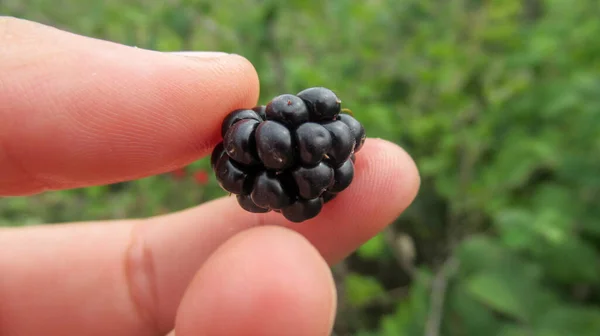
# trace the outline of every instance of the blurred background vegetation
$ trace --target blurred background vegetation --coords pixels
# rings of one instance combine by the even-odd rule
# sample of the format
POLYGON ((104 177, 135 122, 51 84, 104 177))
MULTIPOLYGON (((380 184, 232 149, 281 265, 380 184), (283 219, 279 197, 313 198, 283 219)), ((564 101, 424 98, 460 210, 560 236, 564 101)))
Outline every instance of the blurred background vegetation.
MULTIPOLYGON (((252 61, 261 77, 261 103, 282 92, 297 92, 305 87, 322 85, 334 89, 365 126, 369 136, 386 138, 403 146, 415 158, 423 178, 422 188, 416 202, 391 226, 334 269, 340 291, 340 309, 334 334, 364 336, 442 335, 447 336, 545 336, 600 335, 600 69, 600 2, 593 0, 369 0, 361 1, 185 0, 0 0, 0 13, 30 19, 81 34, 157 50, 217 50, 240 54, 252 61)), ((0 204, 0 225, 29 225, 42 223, 147 216, 185 208, 225 194, 219 190, 205 158, 177 172, 119 184, 2 200, 0 204)))

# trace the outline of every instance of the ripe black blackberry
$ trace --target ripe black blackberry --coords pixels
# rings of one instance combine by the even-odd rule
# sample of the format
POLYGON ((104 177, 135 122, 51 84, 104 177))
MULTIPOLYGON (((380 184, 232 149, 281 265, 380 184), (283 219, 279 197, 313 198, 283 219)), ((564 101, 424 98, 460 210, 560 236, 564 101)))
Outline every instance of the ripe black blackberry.
POLYGON ((362 148, 365 140, 365 129, 353 116, 341 110, 341 102, 333 91, 322 87, 312 87, 295 94, 283 94, 272 99, 268 104, 246 109, 234 110, 223 119, 221 130, 222 140, 214 149, 211 156, 211 164, 219 184, 225 191, 235 194, 241 208, 252 213, 278 212, 292 222, 302 222, 317 216, 325 204, 349 187, 354 177, 355 154, 362 148))

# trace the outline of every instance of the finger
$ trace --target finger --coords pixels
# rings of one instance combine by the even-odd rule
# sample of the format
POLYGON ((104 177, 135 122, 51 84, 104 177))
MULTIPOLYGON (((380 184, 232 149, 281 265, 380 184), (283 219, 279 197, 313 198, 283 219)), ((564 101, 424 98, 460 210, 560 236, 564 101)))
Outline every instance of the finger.
POLYGON ((225 114, 236 108, 254 106, 258 95, 258 81, 256 71, 249 62, 240 56, 221 54, 174 55, 145 50, 80 36, 24 20, 0 18, 0 121, 0 195, 25 195, 42 191, 109 183, 138 178, 174 169, 206 155, 219 138, 220 122, 225 114))
POLYGON ((335 287, 330 269, 319 253, 304 237, 293 231, 279 227, 265 226, 246 231, 235 236, 224 244, 209 258, 195 277, 185 294, 178 311, 175 332, 177 336, 187 336, 200 335, 279 336, 283 334, 291 336, 330 336, 335 314, 336 301, 335 287))
POLYGON ((0 244, 5 252, 0 255, 0 271, 9 276, 0 277, 0 295, 3 299, 0 305, 0 324, 18 336, 53 332, 71 334, 127 336, 143 335, 152 331, 165 333, 173 328, 176 312, 188 284, 209 256, 225 241, 243 230, 264 224, 283 225, 302 233, 317 249, 328 263, 333 264, 351 252, 394 220, 413 200, 419 187, 419 177, 414 163, 405 151, 393 144, 382 140, 368 139, 357 157, 355 179, 351 186, 325 207, 322 213, 313 220, 298 224, 287 223, 279 214, 254 215, 240 209, 233 197, 222 198, 182 212, 142 221, 124 221, 109 225, 98 223, 74 225, 35 227, 17 230, 5 230, 0 236, 0 244))
POLYGON ((184 289, 186 282, 219 244, 236 233, 248 228, 266 224, 286 226, 306 236, 330 264, 334 264, 349 254, 392 222, 406 209, 416 196, 420 180, 414 162, 406 152, 394 144, 383 140, 368 139, 357 157, 355 177, 350 187, 329 203, 315 219, 298 224, 289 222, 275 212, 264 215, 255 215, 240 209, 235 197, 221 198, 199 207, 152 219, 150 225, 140 227, 144 245, 152 250, 157 274, 156 285, 161 292, 158 296, 165 299, 159 303, 156 314, 160 319, 165 318, 159 324, 165 324, 171 321, 184 289), (175 278, 172 274, 178 274, 182 278, 175 278), (169 276, 161 277, 162 273, 169 276))

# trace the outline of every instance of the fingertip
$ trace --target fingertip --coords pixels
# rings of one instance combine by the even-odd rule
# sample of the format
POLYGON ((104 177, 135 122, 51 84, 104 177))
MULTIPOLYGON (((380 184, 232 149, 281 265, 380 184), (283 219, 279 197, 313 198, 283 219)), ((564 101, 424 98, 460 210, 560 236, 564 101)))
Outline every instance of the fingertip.
POLYGON ((371 138, 366 141, 366 151, 369 154, 363 155, 367 162, 357 162, 357 169, 359 176, 363 170, 364 172, 361 177, 364 186, 364 181, 381 181, 382 195, 395 195, 398 199, 399 203, 403 204, 405 208, 412 203, 417 196, 421 181, 417 165, 411 156, 407 153, 405 149, 394 143, 380 138, 371 138))
POLYGON ((190 285, 180 305, 176 321, 175 331, 178 336, 205 335, 262 335, 281 335, 282 331, 291 336, 326 336, 330 334, 335 316, 336 302, 336 294, 335 287, 329 267, 314 247, 301 235, 285 228, 272 226, 261 226, 241 232, 226 242, 208 259, 190 285))
MULTIPOLYGON (((237 105, 230 109, 230 111, 239 108, 254 108, 258 101, 260 92, 260 81, 256 69, 249 59, 241 55, 235 54, 228 54, 228 56, 218 59, 223 62, 226 68, 236 69, 239 73, 237 74, 233 73, 233 78, 243 79, 243 81, 237 82, 237 84, 233 86, 239 97, 237 105)), ((221 115, 220 121, 225 116, 221 115)))
POLYGON ((290 223, 279 217, 270 217, 278 222, 303 234, 314 244, 330 264, 335 264, 397 219, 415 199, 420 185, 420 179, 417 167, 414 161, 406 151, 394 143, 381 139, 369 138, 359 153, 356 154, 355 175, 351 185, 343 191, 334 199, 325 205, 322 211, 317 217, 302 223, 290 223))
POLYGON ((213 62, 216 73, 222 75, 236 82, 226 82, 226 87, 231 94, 230 99, 233 104, 229 109, 244 108, 254 107, 258 100, 259 96, 260 83, 258 74, 253 64, 245 57, 241 55, 221 52, 183 52, 170 54, 186 58, 193 62, 201 62, 202 67, 206 67, 206 62, 213 62))
POLYGON ((221 138, 221 124, 226 114, 237 109, 254 107, 259 100, 260 83, 258 74, 253 64, 246 58, 237 54, 206 52, 187 52, 182 54, 174 54, 178 57, 183 57, 189 60, 193 74, 191 78, 195 78, 197 84, 206 79, 206 69, 211 67, 214 78, 219 80, 208 81, 208 90, 200 90, 196 98, 200 102, 214 101, 213 105, 201 104, 199 109, 195 111, 197 115, 202 117, 202 122, 197 124, 203 126, 204 132, 186 134, 192 136, 191 142, 197 141, 203 155, 213 147, 221 138))

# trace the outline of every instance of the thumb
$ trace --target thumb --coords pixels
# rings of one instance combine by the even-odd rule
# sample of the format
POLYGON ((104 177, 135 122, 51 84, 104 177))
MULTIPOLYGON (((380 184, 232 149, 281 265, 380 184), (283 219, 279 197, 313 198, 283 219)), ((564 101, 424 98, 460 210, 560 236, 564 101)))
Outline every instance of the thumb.
POLYGON ((255 106, 259 88, 256 71, 248 61, 240 56, 221 53, 194 53, 170 54, 136 48, 81 36, 29 21, 3 17, 0 21, 0 121, 0 195, 24 195, 42 191, 110 183, 147 176, 179 167, 208 154, 218 139, 220 122, 225 114, 236 108, 255 106))

